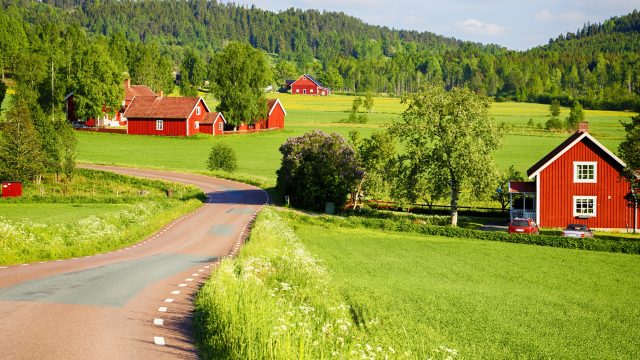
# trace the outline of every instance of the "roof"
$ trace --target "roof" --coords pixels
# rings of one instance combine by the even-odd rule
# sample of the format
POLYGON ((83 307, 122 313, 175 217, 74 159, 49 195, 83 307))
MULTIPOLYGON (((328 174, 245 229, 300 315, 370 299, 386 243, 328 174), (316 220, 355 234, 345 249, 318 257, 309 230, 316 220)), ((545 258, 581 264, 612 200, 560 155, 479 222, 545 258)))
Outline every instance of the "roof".
POLYGON ((144 85, 130 85, 128 88, 125 84, 124 88, 125 92, 124 100, 127 101, 133 100, 134 97, 143 96, 157 96, 157 94, 151 90, 148 86, 144 85))
POLYGON ((614 161, 623 167, 627 165, 619 158, 600 143, 586 131, 577 131, 559 145, 530 168, 528 169, 527 174, 529 178, 533 178, 539 174, 544 169, 577 144, 586 139, 598 147, 614 161))
POLYGON ((201 97, 170 97, 148 96, 135 96, 131 103, 123 115, 128 118, 142 118, 165 119, 187 119, 194 110, 199 101, 202 101, 207 112, 209 112, 207 105, 201 97))
POLYGON ((322 88, 327 89, 326 87, 316 80, 311 76, 307 74, 303 74, 305 75, 300 76, 296 81, 300 80, 300 78, 305 77, 312 81, 314 83, 318 86, 322 88))
POLYGON ((536 191, 536 183, 534 182, 510 181, 509 184, 509 190, 508 188, 509 193, 535 193, 536 191))
POLYGON ((222 114, 223 113, 217 112, 208 112, 210 113, 206 113, 203 119, 200 123, 201 124, 214 124, 219 117, 221 118, 224 123, 226 123, 226 120, 222 114))
POLYGON ((285 115, 287 115, 287 113, 279 99, 268 99, 267 102, 268 111, 268 115, 272 115, 271 114, 275 108, 276 104, 280 104, 280 106, 282 109, 285 115))

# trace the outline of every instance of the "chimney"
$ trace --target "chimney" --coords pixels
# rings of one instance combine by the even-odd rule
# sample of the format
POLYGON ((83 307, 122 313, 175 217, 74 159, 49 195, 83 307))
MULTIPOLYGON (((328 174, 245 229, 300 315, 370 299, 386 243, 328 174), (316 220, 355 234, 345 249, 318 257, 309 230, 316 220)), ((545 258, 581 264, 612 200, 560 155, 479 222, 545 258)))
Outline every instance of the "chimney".
POLYGON ((125 79, 125 88, 130 88, 130 79, 125 79))
POLYGON ((588 126, 588 122, 580 122, 578 125, 578 131, 583 132, 589 132, 588 126))
POLYGON ((159 97, 162 98, 164 94, 165 93, 161 90, 159 93, 159 97))

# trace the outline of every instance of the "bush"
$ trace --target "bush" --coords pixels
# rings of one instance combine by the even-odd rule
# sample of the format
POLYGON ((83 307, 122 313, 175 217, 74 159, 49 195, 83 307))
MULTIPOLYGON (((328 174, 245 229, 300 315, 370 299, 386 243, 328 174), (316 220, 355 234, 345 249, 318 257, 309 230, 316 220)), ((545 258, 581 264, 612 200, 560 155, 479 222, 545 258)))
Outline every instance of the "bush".
POLYGON ((291 205, 297 207, 320 211, 324 210, 325 202, 334 202, 337 208, 341 208, 346 202, 348 196, 357 183, 363 176, 363 172, 358 166, 353 149, 341 135, 334 133, 330 135, 318 130, 315 130, 302 136, 289 138, 279 149, 283 156, 280 168, 277 172, 277 186, 283 195, 289 196, 291 205))
POLYGON ((227 145, 222 143, 216 143, 212 146, 207 162, 207 168, 212 171, 218 170, 222 170, 232 172, 237 169, 237 158, 234 149, 227 145))
POLYGON ((560 119, 556 117, 551 117, 545 124, 545 129, 549 131, 556 131, 564 129, 564 125, 560 119))

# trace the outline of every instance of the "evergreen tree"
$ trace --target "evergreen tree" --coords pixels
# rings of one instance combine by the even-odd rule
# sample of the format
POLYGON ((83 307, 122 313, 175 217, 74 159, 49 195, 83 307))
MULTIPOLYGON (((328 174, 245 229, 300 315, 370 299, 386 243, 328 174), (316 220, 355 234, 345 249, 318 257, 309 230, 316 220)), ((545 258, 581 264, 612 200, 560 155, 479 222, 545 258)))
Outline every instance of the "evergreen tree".
POLYGON ((39 180, 45 169, 43 162, 44 157, 38 135, 31 122, 29 108, 22 99, 17 99, 12 109, 7 112, 6 116, 6 120, 2 125, 0 135, 0 179, 8 181, 23 181, 39 180))
POLYGON ((566 119, 565 124, 567 129, 574 131, 578 129, 578 124, 585 121, 585 118, 583 109, 579 102, 576 101, 571 108, 569 116, 566 119))

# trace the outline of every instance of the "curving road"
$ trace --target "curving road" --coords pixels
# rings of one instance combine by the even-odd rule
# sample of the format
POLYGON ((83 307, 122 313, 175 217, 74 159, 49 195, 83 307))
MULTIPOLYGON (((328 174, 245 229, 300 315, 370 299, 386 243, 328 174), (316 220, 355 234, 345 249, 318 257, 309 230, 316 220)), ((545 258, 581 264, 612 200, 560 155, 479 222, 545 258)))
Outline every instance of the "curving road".
POLYGON ((187 359, 198 358, 191 337, 192 300, 199 286, 208 276, 220 257, 235 255, 243 241, 246 228, 263 205, 269 201, 268 196, 263 190, 245 184, 198 175, 158 171, 87 165, 83 167, 112 171, 134 176, 191 184, 200 187, 208 196, 208 202, 194 212, 172 222, 152 236, 128 248, 82 258, 0 267, 0 359, 187 359))

